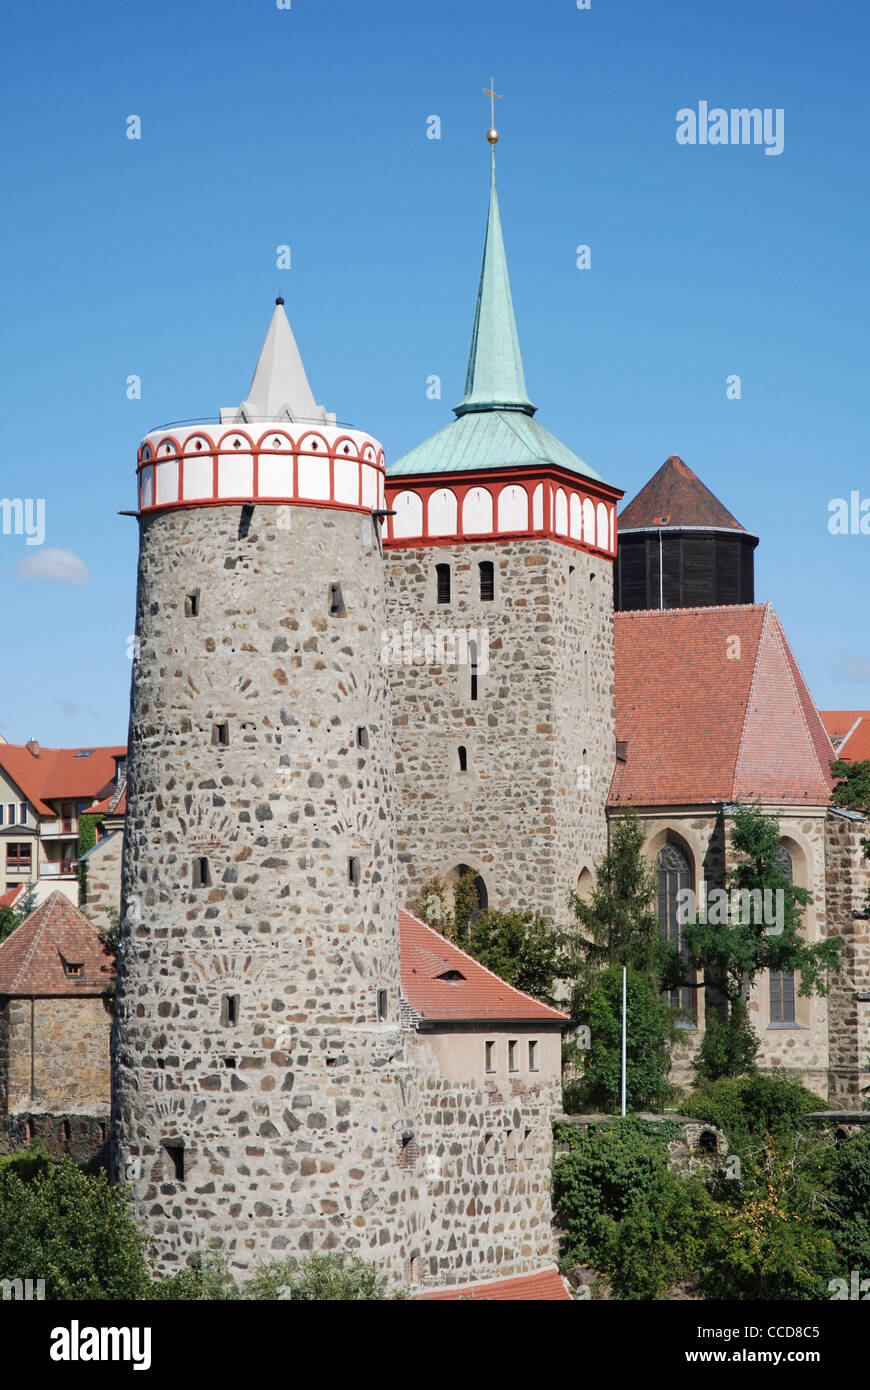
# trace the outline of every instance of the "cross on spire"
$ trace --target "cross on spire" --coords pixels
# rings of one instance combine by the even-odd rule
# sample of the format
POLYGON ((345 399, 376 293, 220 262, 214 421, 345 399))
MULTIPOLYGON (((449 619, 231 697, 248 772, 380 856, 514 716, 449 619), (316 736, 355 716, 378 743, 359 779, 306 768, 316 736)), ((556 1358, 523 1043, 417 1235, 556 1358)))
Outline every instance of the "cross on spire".
POLYGON ((491 77, 491 85, 489 89, 484 89, 484 94, 490 97, 491 105, 491 127, 487 134, 487 138, 490 144, 493 145, 498 141, 498 133, 494 125, 494 103, 495 99, 500 99, 502 94, 496 92, 494 86, 494 77, 491 77))

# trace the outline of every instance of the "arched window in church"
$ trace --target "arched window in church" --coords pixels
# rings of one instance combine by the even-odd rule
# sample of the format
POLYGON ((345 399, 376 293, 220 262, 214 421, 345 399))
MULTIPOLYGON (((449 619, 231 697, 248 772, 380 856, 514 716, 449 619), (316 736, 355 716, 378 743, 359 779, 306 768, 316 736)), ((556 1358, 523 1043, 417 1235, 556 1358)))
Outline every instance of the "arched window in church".
MULTIPOLYGON (((794 973, 790 971, 769 971, 770 989, 770 1023, 795 1023, 795 982, 794 973)), ((789 884, 793 884, 794 878, 793 862, 785 846, 781 845, 777 865, 789 884)))
MULTIPOLYGON (((683 940, 681 927, 678 917, 678 893, 682 890, 691 888, 691 868, 687 855, 681 847, 673 843, 666 843, 657 856, 655 866, 657 885, 657 912, 663 936, 678 947, 688 970, 688 952, 683 940)), ((669 999, 674 1008, 689 1011, 692 1017, 696 1017, 696 990, 686 986, 669 991, 669 999)))

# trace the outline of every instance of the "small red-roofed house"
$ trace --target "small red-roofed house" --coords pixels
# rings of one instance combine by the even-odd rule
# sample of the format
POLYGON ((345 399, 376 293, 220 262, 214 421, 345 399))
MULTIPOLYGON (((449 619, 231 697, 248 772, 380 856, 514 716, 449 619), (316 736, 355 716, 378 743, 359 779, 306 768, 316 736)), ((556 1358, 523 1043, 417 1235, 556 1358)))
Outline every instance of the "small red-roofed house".
POLYGON ((110 1050, 111 1014, 104 999, 114 968, 94 927, 60 891, 53 892, 0 945, 0 1153, 39 1137, 54 1154, 68 1154, 81 1162, 94 1162, 105 1143, 110 1104, 110 1050))

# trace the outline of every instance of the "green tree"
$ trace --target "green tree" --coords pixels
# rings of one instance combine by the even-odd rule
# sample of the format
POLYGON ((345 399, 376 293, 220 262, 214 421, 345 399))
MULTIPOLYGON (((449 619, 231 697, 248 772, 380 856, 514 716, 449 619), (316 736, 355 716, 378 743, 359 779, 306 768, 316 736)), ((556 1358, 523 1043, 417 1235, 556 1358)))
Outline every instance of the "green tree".
POLYGON ((578 983, 581 990, 587 988, 600 970, 613 965, 623 965, 658 981, 674 950, 665 942, 655 909, 656 891, 655 872, 644 856, 645 831, 636 811, 628 810, 612 821, 609 849, 596 867, 594 887, 589 901, 585 903, 575 892, 570 895, 570 908, 577 927, 578 983))
POLYGON ((18 899, 15 907, 0 906, 0 944, 26 919, 34 909, 36 893, 34 884, 29 880, 24 896, 18 899))
MULTIPOLYGON (((675 1096, 675 1089, 667 1080, 670 1064, 669 1044, 676 1036, 674 1011, 659 989, 657 982, 648 975, 629 969, 626 978, 626 1103, 629 1110, 660 1109, 675 1096)), ((578 1011, 578 1023, 589 1032, 577 1035, 588 1039, 588 1049, 582 1050, 583 1072, 581 1079, 565 1086, 566 1109, 615 1111, 619 1109, 621 1092, 622 967, 612 966, 596 975, 578 1011)))
POLYGON ((758 1044, 748 1019, 747 1000, 758 973, 768 970, 800 973, 800 995, 827 994, 825 974, 838 966, 840 943, 835 937, 809 944, 800 934, 804 907, 813 899, 808 891, 790 883, 781 865, 782 852, 777 818, 754 807, 738 807, 734 813, 731 842, 740 859, 728 876, 731 892, 729 904, 713 903, 687 919, 683 934, 693 965, 716 983, 725 1000, 725 1015, 707 1029, 696 1066, 699 1076, 713 1079, 746 1071, 752 1066, 758 1044))
POLYGON ((45 1298, 54 1300, 127 1299, 142 1297, 148 1292, 149 1277, 138 1230, 127 1210, 120 1190, 109 1185, 104 1173, 86 1174, 66 1158, 56 1163, 43 1151, 34 1148, 0 1160, 0 1278, 45 1280, 45 1298))

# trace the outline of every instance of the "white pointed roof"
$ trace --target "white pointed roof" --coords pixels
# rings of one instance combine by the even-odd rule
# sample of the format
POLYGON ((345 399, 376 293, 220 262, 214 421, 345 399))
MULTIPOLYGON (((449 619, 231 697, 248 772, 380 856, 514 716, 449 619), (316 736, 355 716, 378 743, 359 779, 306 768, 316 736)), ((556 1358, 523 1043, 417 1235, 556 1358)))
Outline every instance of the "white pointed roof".
POLYGON ((221 421, 266 419, 334 423, 336 417, 315 402, 295 339, 285 312, 283 298, 279 297, 261 350, 247 398, 239 406, 221 410, 221 421))

